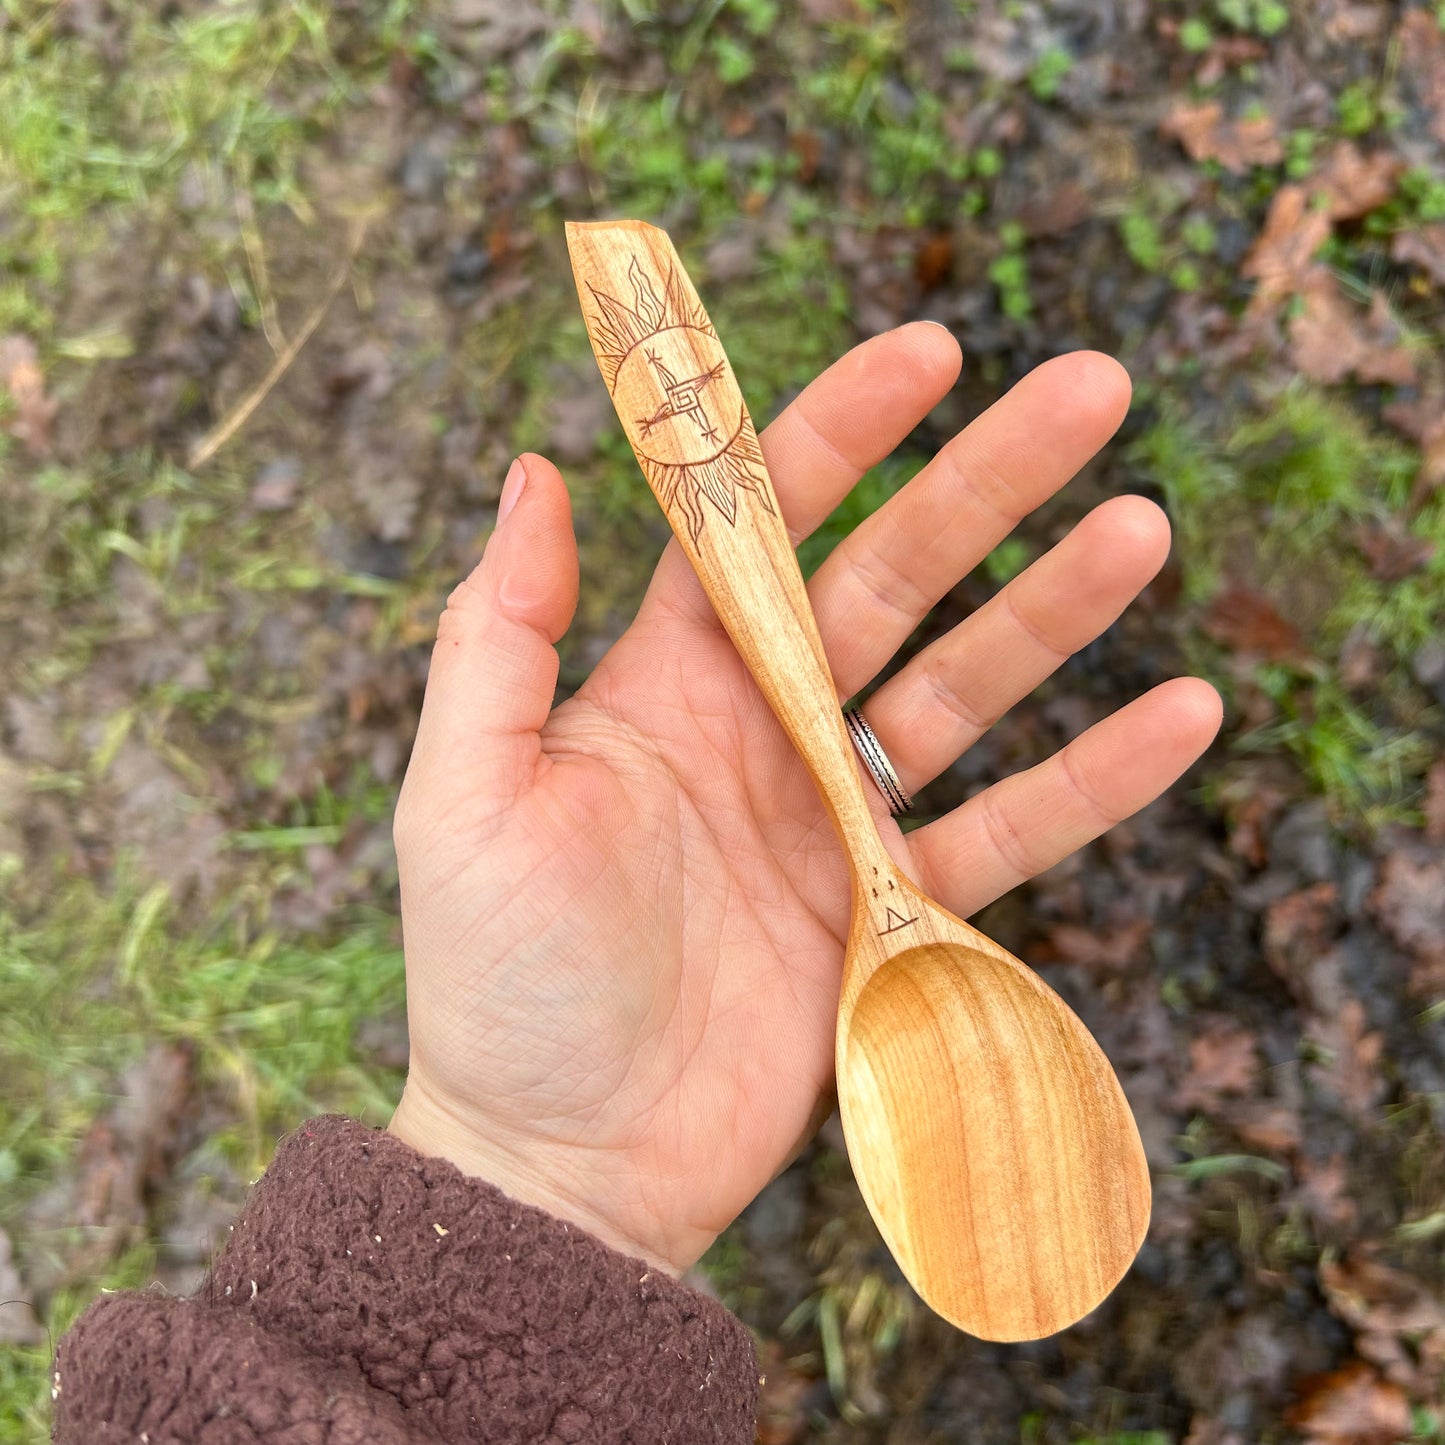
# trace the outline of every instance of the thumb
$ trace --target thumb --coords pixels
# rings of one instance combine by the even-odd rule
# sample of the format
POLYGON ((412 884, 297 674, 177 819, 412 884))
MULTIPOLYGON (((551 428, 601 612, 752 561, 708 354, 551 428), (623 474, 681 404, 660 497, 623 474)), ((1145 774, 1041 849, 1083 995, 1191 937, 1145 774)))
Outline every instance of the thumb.
POLYGON ((459 776, 494 799, 510 798, 528 785, 540 756, 539 732, 552 707, 560 662, 554 646, 570 625, 578 598, 578 557, 567 487, 555 466, 540 456, 527 454, 514 461, 504 483, 495 528, 474 571, 452 593, 439 623, 410 771, 424 788, 430 781, 454 788, 459 776))

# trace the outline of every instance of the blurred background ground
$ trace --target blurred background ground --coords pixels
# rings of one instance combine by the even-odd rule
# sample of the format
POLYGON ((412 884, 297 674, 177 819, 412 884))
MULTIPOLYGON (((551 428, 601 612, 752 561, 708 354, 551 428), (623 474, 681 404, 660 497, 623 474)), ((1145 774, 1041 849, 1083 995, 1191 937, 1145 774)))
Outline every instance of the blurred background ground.
POLYGON ((760 420, 854 339, 920 316, 951 326, 966 355, 962 382, 897 459, 877 469, 804 552, 807 566, 1001 390, 1048 354, 1088 345, 1120 355, 1136 379, 1135 408, 1108 454, 945 600, 916 642, 950 625, 1113 491, 1156 495, 1175 521, 1176 556, 1141 606, 1001 724, 921 800, 925 818, 1024 765, 1171 671, 1202 669, 1227 695, 1226 735, 1193 777, 1144 815, 986 912, 982 925, 1045 972, 1101 1037, 1135 1106, 1156 1176, 1156 1220, 1137 1268, 1093 1318, 1036 1346, 986 1347, 942 1327, 908 1292, 860 1205, 835 1123, 721 1240, 700 1275, 757 1330, 768 1379, 761 1440, 1239 1445, 1254 1441, 1445 1441, 1445 603, 1445 8, 1345 0, 892 0, 357 0, 304 4, 0 0, 0 1300, 0 1374, 0 1442, 46 1439, 50 1339, 100 1287, 189 1287, 280 1132, 319 1108, 387 1120, 407 1054, 388 813, 409 749, 436 612, 484 543, 510 456, 537 447, 561 462, 574 489, 586 581, 562 676, 574 688, 625 623, 666 534, 594 374, 560 234, 564 218, 636 214, 668 227, 693 270, 760 420))

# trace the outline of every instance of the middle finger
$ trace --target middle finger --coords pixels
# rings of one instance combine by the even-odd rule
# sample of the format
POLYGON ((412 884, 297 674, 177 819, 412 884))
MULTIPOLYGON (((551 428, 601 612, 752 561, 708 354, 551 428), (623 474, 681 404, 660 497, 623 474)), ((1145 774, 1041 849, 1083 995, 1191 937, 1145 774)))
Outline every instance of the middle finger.
POLYGON ((1115 431, 1129 406, 1129 380, 1121 365, 1104 354, 1082 351, 1054 358, 1035 369, 949 443, 901 491, 851 533, 817 570, 808 589, 834 678, 842 697, 852 696, 885 665, 929 609, 1025 517, 1069 480, 1115 431))

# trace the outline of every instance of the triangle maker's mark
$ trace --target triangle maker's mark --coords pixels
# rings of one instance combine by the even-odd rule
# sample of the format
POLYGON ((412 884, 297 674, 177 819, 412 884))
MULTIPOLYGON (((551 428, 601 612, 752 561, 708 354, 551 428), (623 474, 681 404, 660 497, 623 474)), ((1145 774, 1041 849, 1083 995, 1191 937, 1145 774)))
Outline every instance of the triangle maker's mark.
POLYGON ((916 917, 903 917, 889 905, 886 910, 886 926, 878 931, 881 937, 882 936, 901 929, 917 921, 916 917))

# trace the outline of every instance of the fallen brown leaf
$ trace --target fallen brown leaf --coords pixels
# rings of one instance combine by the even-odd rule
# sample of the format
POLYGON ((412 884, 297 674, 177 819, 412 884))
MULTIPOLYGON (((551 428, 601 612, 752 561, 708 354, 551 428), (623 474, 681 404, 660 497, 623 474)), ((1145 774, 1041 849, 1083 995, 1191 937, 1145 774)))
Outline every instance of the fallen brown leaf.
POLYGON ((1419 506, 1431 492, 1445 485, 1445 395, 1437 389, 1430 389, 1409 401, 1397 401, 1384 408, 1382 415, 1387 422, 1418 443, 1421 451, 1421 465, 1413 491, 1412 505, 1419 506))
POLYGON ((1189 1432, 1183 1441, 1183 1445, 1245 1445, 1243 1437, 1231 1430, 1220 1422, 1199 1414, 1191 1422, 1189 1432))
POLYGON ((1203 90, 1219 83, 1229 71, 1264 58, 1268 53, 1268 47, 1255 37, 1235 34, 1217 37, 1205 53, 1194 77, 1196 85, 1203 90))
POLYGON ((29 776, 25 768, 0 748, 0 855, 9 854, 23 856, 24 843, 21 826, 22 813, 29 793, 29 776))
POLYGON ((1303 1126, 1298 1111, 1286 1105, 1259 1099, 1246 1098, 1232 1101, 1223 1112, 1223 1117, 1244 1144, 1274 1156, 1294 1153, 1303 1143, 1303 1126))
POLYGON ((1311 1074, 1336 1098, 1347 1113, 1362 1123, 1372 1122, 1375 1109, 1383 1094, 1385 1085, 1377 1067, 1383 1051, 1384 1037, 1380 1031, 1367 1031, 1364 1007, 1358 999, 1347 998, 1333 1017, 1323 1018, 1317 1016, 1311 1021, 1310 1032, 1316 1043, 1327 1051, 1328 1058, 1311 1066, 1311 1074))
POLYGON ((809 185, 816 178, 823 153, 823 142, 818 133, 812 130, 805 129, 791 133, 788 141, 789 149, 798 159, 798 180, 800 184, 809 185))
POLYGON ((810 20, 819 23, 849 22, 860 23, 866 21, 868 12, 864 10, 859 0, 802 0, 802 8, 810 20))
POLYGON ((1391 18, 1377 3, 1342 3, 1338 0, 1322 0, 1321 7, 1324 33, 1333 41, 1352 41, 1372 39, 1380 34, 1391 18))
POLYGON ((490 59, 512 52, 533 35, 545 29, 548 23, 544 14, 535 6, 515 0, 451 0, 445 8, 445 15, 454 25, 476 31, 467 48, 490 59))
POLYGON ((1425 799, 1423 807, 1426 839, 1433 843, 1445 843, 1445 761, 1438 761, 1430 767, 1426 777, 1425 799))
POLYGON ((1445 285, 1445 223, 1432 223, 1396 233, 1391 243, 1390 255, 1397 263, 1416 265, 1438 284, 1445 285))
POLYGON ((1399 581, 1419 570, 1433 556, 1436 549, 1434 542, 1407 531, 1398 521, 1392 518, 1388 522, 1365 524, 1356 529, 1356 544, 1369 565, 1371 576, 1381 581, 1399 581))
POLYGON ((1263 868, 1269 859, 1268 841, 1269 833, 1292 795, 1286 782, 1270 774, 1267 764, 1252 762, 1243 766, 1221 785, 1221 802, 1229 829, 1228 850, 1258 868, 1263 868))
POLYGON ((1346 636, 1340 646, 1338 665, 1340 680, 1349 691, 1361 692, 1373 689, 1377 686, 1386 666, 1385 658, 1365 624, 1357 624, 1346 636))
POLYGON ((1388 423, 1402 434, 1423 445, 1437 431, 1445 426, 1445 391, 1437 387, 1422 390, 1410 399, 1393 401, 1383 409, 1382 416, 1388 423))
POLYGON ((3 422, 5 430, 24 446, 31 456, 38 459, 47 456, 51 450, 50 428, 59 404, 46 395, 43 376, 34 343, 27 336, 12 334, 0 337, 0 386, 9 393, 15 413, 3 422))
POLYGON ((1101 930, 1069 924, 1059 925, 1049 931, 1049 942, 1063 961, 1106 971, 1123 970, 1139 956, 1152 930, 1152 924, 1148 918, 1140 918, 1111 928, 1101 930))
POLYGON ((1422 1280, 1361 1253, 1338 1260, 1321 1261, 1318 1276, 1331 1311, 1355 1331, 1358 1353, 1379 1367, 1390 1380, 1415 1394, 1440 1388, 1445 1367, 1445 1299, 1422 1280))
POLYGON ((1177 1106, 1183 1110, 1198 1109, 1212 1111, 1224 1094, 1248 1094, 1255 1086, 1259 1073, 1258 1037, 1253 1031, 1223 1019, 1211 1021, 1188 1045, 1189 1070, 1181 1084, 1176 1097, 1177 1106))
POLYGON ((1302 284, 1304 307, 1289 323, 1292 362, 1305 376, 1329 384, 1339 383, 1352 373, 1364 382, 1383 382, 1401 386, 1413 383, 1417 375, 1414 353, 1402 343, 1400 332, 1383 293, 1376 291, 1366 314, 1346 299, 1334 277, 1323 268, 1317 268, 1302 284))
POLYGON ((814 1381, 793 1369, 776 1342, 768 1341, 761 1352, 762 1373, 758 1400, 757 1445, 797 1445, 807 1436, 809 1419, 806 1402, 814 1381))
POLYGON ((106 1120, 91 1129, 91 1138, 103 1132, 107 1142, 105 1168, 92 1178, 93 1185, 104 1181, 102 1187, 92 1189, 88 1223, 139 1222, 143 1217, 144 1194, 175 1148, 175 1131, 189 1095, 192 1057, 188 1049, 174 1045, 156 1045, 122 1077, 122 1096, 106 1120))
POLYGON ((1291 1350, 1276 1321, 1260 1310, 1226 1311, 1214 1312, 1179 1343, 1174 1369, 1193 1405, 1218 1410, 1226 1401, 1244 1394, 1267 1396, 1283 1390, 1291 1377, 1291 1350))
POLYGON ((1337 929, 1337 887, 1333 882, 1324 881, 1280 898, 1269 905, 1265 914, 1262 939, 1264 957, 1273 972, 1285 983, 1296 998, 1308 1002, 1312 1000, 1311 975, 1337 929))
POLYGON ((730 139, 738 139, 751 134, 756 130, 758 118, 755 110, 749 106, 731 107, 723 117, 722 126, 724 134, 730 139))
POLYGON ((1094 209, 1094 203, 1088 191, 1076 181, 1069 180, 1042 190, 1028 197, 1018 209, 1015 218, 1029 236, 1037 238, 1055 237, 1066 234, 1088 219, 1094 209))
POLYGON ((1358 1210, 1348 1191, 1348 1170, 1342 1155, 1336 1153, 1329 1160, 1317 1163, 1307 1158, 1298 1159, 1295 1170, 1299 1183, 1292 1197, 1314 1221, 1331 1229, 1348 1229, 1357 1220, 1358 1210))
POLYGON ((1185 104, 1177 106, 1160 124, 1160 133, 1178 141, 1193 161, 1217 160, 1227 169, 1238 175, 1253 166, 1278 164, 1285 156, 1274 118, 1266 115, 1226 121, 1221 103, 1208 102, 1197 106, 1185 104))
POLYGON ((1396 180, 1405 167, 1403 160, 1392 152, 1377 150, 1365 156, 1352 141, 1342 140, 1336 144, 1320 168, 1306 183, 1312 197, 1324 197, 1328 216, 1333 220, 1355 219, 1381 207, 1393 197, 1396 180))
POLYGON ((952 272, 954 257, 952 237, 948 232, 939 232, 924 237, 918 247, 914 261, 915 276, 921 288, 926 292, 935 289, 946 281, 952 272))
POLYGON ((1411 1411, 1405 1392, 1363 1361, 1353 1360, 1331 1373, 1304 1381, 1300 1387, 1301 1399, 1286 1412, 1286 1420, 1304 1435, 1310 1445, 1394 1445, 1408 1439, 1412 1431, 1411 1411))
POLYGON ((1316 269, 1314 257, 1331 233, 1331 221, 1325 210, 1311 206, 1308 191, 1302 185, 1286 185, 1275 193, 1261 234, 1242 262, 1242 275, 1259 282, 1249 308, 1256 314, 1266 311, 1274 302, 1297 294, 1316 269))
POLYGON ((166 882, 177 897, 193 887, 205 895, 215 886, 223 868, 222 841, 225 830, 220 818, 212 811, 194 806, 182 777, 160 753, 136 737, 128 737, 116 753, 106 777, 116 791, 115 837, 122 844, 135 847, 151 875, 166 882))
POLYGON ((192 1057, 189 1048, 159 1043, 124 1073, 120 1100, 105 1118, 95 1122, 81 1143, 74 1187, 74 1220, 93 1229, 82 1255, 68 1262, 72 1278, 93 1272, 130 1244, 146 1221, 148 1194, 163 1176, 176 1150, 178 1132, 190 1095, 192 1057))
POLYGON ((1300 657, 1303 652, 1302 635, 1296 627, 1281 616, 1271 599, 1263 593, 1244 586, 1231 586, 1217 594, 1208 607, 1202 621, 1203 629, 1211 638, 1234 651, 1254 655, 1277 661, 1300 657))
POLYGON ((1432 492, 1445 485, 1445 398, 1438 389, 1429 391, 1409 402, 1393 402, 1384 409, 1384 420, 1420 444, 1420 467, 1410 498, 1413 507, 1419 507, 1432 492))
POLYGON ((27 1291, 12 1256, 11 1240, 5 1230, 0 1227, 0 1343, 23 1345, 38 1345, 46 1336, 27 1297, 27 1291))
POLYGON ((1445 959, 1445 859, 1432 852, 1416 856, 1402 847, 1387 855, 1380 868, 1380 881, 1368 900, 1369 908, 1389 936, 1418 960, 1432 965, 1445 959))
POLYGON ((1385 383, 1395 385, 1412 385, 1417 379, 1416 355, 1406 346, 1398 318, 1390 307, 1388 296, 1384 290, 1374 290, 1360 333, 1361 357, 1353 368, 1360 381, 1385 383))

